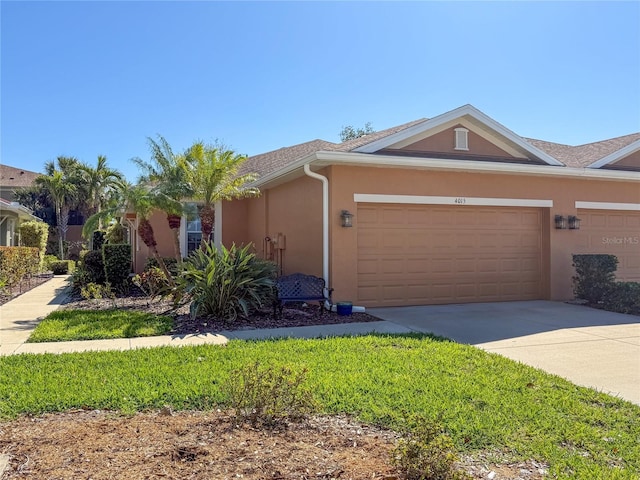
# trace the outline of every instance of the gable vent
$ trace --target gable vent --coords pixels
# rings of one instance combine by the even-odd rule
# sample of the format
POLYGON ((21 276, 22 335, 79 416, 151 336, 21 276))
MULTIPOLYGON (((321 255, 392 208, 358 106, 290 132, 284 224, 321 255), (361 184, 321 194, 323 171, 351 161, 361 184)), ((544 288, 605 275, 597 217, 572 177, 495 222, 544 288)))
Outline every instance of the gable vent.
POLYGON ((468 134, 469 130, 465 128, 460 127, 454 129, 455 139, 455 145, 454 150, 462 150, 469 151, 468 142, 468 134))

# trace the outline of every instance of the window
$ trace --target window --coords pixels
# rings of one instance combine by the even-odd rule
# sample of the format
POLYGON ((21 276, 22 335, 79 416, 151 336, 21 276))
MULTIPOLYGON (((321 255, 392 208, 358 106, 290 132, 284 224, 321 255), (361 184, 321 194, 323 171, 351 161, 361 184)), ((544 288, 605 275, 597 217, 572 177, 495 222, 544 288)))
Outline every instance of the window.
POLYGON ((186 224, 187 246, 187 255, 198 248, 199 248, 201 241, 202 236, 201 233, 201 222, 199 217, 195 217, 194 219, 188 220, 186 224))
POLYGON ((460 127, 454 129, 455 133, 455 150, 462 150, 469 151, 468 144, 468 134, 469 130, 465 128, 460 127))

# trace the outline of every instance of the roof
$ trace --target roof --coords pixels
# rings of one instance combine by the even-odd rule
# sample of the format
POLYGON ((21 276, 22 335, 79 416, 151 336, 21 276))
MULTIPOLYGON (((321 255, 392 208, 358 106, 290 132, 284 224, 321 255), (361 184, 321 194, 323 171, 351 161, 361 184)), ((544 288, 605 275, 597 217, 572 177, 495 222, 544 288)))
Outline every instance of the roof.
POLYGON ((32 214, 31 210, 17 202, 13 202, 0 198, 0 212, 7 211, 16 214, 19 218, 32 220, 40 220, 32 214))
POLYGON ((41 174, 39 173, 4 165, 0 165, 0 186, 5 187, 17 188, 24 187, 28 187, 32 185, 34 180, 41 174))
POLYGON ((466 105, 431 119, 422 118, 341 143, 335 143, 318 139, 249 157, 243 166, 242 173, 254 172, 263 178, 318 152, 372 153, 387 145, 414 134, 422 129, 426 130, 439 123, 466 115, 474 118, 482 127, 492 130, 535 157, 539 157, 549 165, 573 167, 573 168, 600 167, 594 163, 611 156, 622 149, 640 141, 640 132, 628 135, 577 146, 566 145, 518 136, 470 105, 466 105))

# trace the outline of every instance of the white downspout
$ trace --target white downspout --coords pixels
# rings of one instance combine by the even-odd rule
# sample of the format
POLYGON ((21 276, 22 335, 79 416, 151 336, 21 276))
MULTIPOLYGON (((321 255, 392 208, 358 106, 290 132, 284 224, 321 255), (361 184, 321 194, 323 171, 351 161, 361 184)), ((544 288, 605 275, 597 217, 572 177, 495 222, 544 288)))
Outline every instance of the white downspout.
POLYGON ((323 276, 326 286, 329 287, 329 183, 327 177, 311 171, 309 164, 304 164, 304 170, 305 174, 310 177, 321 181, 323 188, 322 208, 323 212, 322 214, 323 220, 323 276))

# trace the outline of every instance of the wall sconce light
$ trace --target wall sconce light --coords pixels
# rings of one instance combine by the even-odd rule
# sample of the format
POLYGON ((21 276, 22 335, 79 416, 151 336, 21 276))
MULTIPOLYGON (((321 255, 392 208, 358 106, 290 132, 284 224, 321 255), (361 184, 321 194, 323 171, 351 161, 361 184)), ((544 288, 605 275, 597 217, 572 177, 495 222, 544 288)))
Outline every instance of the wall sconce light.
POLYGON ((567 218, 561 215, 555 215, 554 220, 556 229, 566 229, 567 227, 567 218))
POLYGON ((569 229, 580 229, 580 225, 581 219, 580 219, 575 216, 569 216, 568 219, 568 223, 569 229))
POLYGON ((353 214, 352 214, 347 210, 342 210, 341 215, 341 222, 342 227, 351 227, 353 226, 352 221, 353 214))

